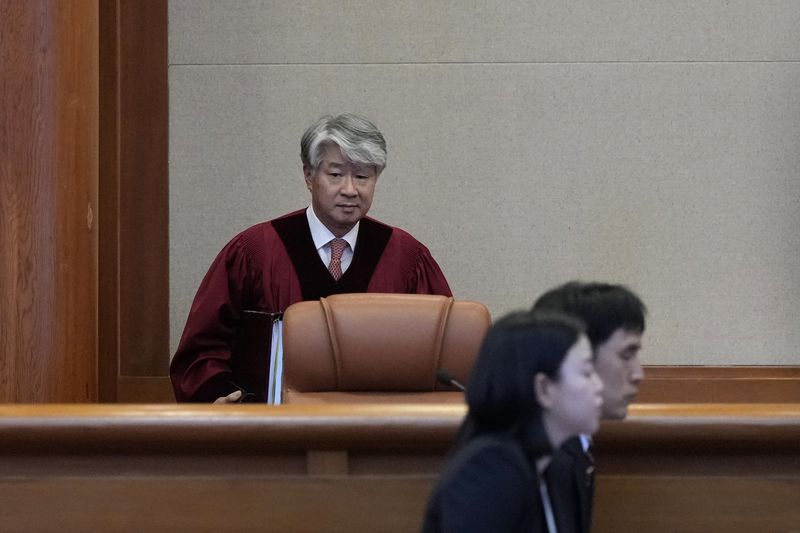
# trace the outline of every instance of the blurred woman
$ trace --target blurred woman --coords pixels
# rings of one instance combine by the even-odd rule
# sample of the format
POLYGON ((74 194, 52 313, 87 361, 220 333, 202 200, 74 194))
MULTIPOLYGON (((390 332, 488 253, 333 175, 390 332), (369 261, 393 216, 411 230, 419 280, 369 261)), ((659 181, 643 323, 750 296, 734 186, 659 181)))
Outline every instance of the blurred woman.
POLYGON ((558 530, 547 487, 541 475, 549 462, 550 454, 566 440, 579 434, 590 435, 598 429, 602 385, 592 366, 590 345, 581 323, 564 315, 546 313, 536 314, 517 312, 500 319, 488 332, 472 372, 466 396, 469 411, 460 431, 458 444, 429 500, 423 527, 423 532, 512 532, 573 533, 558 530))

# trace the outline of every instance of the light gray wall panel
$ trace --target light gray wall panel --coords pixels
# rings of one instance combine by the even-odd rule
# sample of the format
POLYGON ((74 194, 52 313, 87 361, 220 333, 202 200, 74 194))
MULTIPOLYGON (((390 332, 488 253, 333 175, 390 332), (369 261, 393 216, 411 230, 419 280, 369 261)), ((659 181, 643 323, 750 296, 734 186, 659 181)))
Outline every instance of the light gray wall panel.
POLYGON ((421 62, 507 62, 800 60, 800 3, 795 0, 750 1, 710 0, 701 2, 650 0, 557 0, 485 2, 454 0, 403 0, 379 2, 368 0, 247 1, 243 0, 171 0, 170 5, 170 64, 394 63, 421 62))
MULTIPOLYGON (((529 306, 534 296, 553 285, 575 278, 625 282, 641 294, 652 310, 645 359, 657 364, 795 364, 800 335, 795 316, 800 300, 800 187, 796 176, 800 163, 800 63, 621 63, 230 66, 171 66, 170 71, 171 320, 173 349, 198 283, 218 249, 241 228, 308 204, 299 161, 299 138, 304 128, 320 114, 355 111, 373 118, 389 141, 389 166, 380 179, 371 215, 406 229, 428 245, 444 269, 457 296, 486 302, 495 316, 514 308, 529 306)), ((171 15, 185 6, 173 3, 171 15)))

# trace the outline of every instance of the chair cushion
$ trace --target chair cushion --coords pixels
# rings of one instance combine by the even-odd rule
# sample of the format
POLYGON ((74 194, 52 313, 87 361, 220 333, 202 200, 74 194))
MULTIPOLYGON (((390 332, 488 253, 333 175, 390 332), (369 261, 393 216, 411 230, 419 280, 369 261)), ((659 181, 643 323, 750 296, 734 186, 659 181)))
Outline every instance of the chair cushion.
POLYGON ((284 314, 284 331, 283 336, 284 368, 283 385, 286 401, 290 402, 293 392, 428 392, 451 389, 436 382, 436 370, 445 369, 464 384, 492 319, 485 306, 477 302, 457 301, 445 296, 366 293, 334 295, 317 301, 300 302, 289 307, 284 314))

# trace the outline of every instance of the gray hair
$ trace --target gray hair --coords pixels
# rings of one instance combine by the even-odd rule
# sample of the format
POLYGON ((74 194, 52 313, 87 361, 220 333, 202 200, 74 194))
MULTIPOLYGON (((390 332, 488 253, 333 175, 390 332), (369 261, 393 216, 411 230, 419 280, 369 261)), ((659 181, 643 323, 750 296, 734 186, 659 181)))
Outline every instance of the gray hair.
POLYGON ((360 116, 352 114, 343 114, 336 116, 324 116, 319 119, 306 130, 301 139, 301 158, 303 165, 316 169, 321 162, 323 148, 328 144, 336 144, 341 150, 344 156, 354 163, 372 165, 376 167, 376 171, 379 175, 386 166, 387 151, 385 139, 382 134, 372 122, 360 116))

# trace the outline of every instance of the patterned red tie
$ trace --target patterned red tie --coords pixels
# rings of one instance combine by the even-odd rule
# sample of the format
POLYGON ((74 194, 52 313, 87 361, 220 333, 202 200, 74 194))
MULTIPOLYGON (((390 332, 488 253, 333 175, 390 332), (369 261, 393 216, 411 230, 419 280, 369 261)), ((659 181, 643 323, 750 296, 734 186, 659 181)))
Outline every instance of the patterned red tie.
POLYGON ((331 253, 331 260, 329 264, 328 269, 334 279, 337 281, 342 277, 341 259, 344 251, 347 245, 347 241, 340 238, 336 238, 330 241, 331 253))

